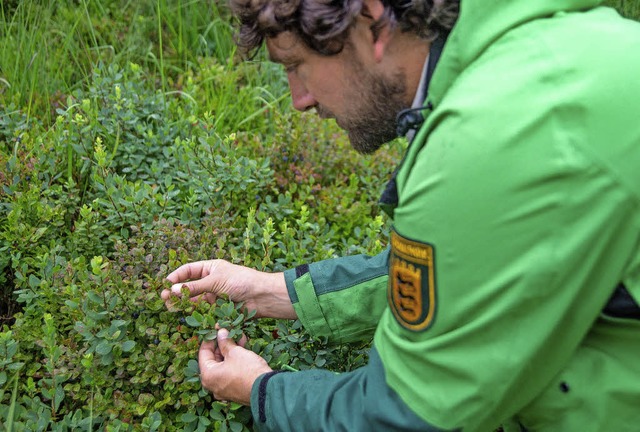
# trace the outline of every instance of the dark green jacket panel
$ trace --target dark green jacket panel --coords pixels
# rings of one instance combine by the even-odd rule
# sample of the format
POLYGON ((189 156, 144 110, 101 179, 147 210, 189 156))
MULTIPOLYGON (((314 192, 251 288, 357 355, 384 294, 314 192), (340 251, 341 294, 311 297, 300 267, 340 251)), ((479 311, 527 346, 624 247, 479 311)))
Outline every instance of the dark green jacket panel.
POLYGON ((337 374, 324 370, 314 370, 302 372, 287 372, 274 375, 262 375, 252 387, 251 405, 257 431, 352 432, 370 432, 381 431, 410 432, 425 431, 434 432, 443 430, 426 423, 414 414, 386 384, 384 368, 376 351, 371 349, 369 365, 352 372, 337 374))
POLYGON ((326 336, 333 342, 348 342, 371 339, 382 313, 386 306, 386 290, 388 278, 388 250, 374 256, 359 255, 327 260, 296 267, 285 272, 285 279, 290 298, 302 324, 313 336, 326 336))

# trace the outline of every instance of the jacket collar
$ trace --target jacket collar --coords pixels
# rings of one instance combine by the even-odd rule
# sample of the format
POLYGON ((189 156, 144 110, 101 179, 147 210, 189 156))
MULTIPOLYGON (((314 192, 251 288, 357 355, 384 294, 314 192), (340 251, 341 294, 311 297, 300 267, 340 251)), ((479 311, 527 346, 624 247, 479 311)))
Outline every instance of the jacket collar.
MULTIPOLYGON (((428 96, 429 84, 433 75, 437 63, 440 58, 446 39, 446 35, 438 38, 432 42, 431 48, 423 69, 423 74, 413 103, 411 108, 403 110, 398 114, 397 118, 398 136, 406 136, 410 146, 417 131, 424 122, 425 118, 421 112, 429 111, 433 108, 428 96)), ((398 171, 402 163, 395 169, 379 200, 379 205, 392 219, 395 208, 398 204, 398 195, 396 177, 398 171)))

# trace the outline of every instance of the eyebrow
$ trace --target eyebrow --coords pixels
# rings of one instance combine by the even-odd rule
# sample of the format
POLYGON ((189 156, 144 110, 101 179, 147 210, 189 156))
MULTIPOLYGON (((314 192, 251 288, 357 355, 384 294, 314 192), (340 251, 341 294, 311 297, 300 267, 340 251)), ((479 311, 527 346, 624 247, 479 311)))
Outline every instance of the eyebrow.
POLYGON ((291 63, 295 61, 293 56, 282 55, 272 54, 270 51, 268 54, 268 58, 271 62, 280 64, 291 63))
POLYGON ((276 63, 280 63, 280 58, 277 56, 270 53, 268 55, 268 60, 271 62, 276 63))
POLYGON ((299 56, 294 53, 291 53, 290 50, 276 48, 274 51, 267 49, 268 58, 271 62, 280 64, 284 65, 288 64, 297 63, 299 60, 299 56))

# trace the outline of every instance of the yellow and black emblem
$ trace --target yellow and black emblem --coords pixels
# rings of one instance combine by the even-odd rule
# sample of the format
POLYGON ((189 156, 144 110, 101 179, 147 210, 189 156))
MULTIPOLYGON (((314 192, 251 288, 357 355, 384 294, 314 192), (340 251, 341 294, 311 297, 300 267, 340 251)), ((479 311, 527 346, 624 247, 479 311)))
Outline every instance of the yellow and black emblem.
POLYGON ((434 264, 434 249, 432 245, 409 240, 403 237, 393 230, 391 236, 391 247, 388 298, 391 309, 396 319, 404 328, 415 331, 427 329, 433 321, 436 307, 434 264))

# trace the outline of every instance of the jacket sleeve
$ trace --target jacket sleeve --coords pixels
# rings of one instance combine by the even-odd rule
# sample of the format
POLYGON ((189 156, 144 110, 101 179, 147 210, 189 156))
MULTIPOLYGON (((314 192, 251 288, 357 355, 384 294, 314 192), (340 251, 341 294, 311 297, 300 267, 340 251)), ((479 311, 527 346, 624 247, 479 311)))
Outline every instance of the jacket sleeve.
POLYGON ((333 342, 340 343, 371 339, 386 304, 386 290, 388 278, 388 249, 375 256, 356 255, 307 264, 285 271, 285 279, 290 298, 300 320, 306 329, 314 336, 326 336, 333 342))
POLYGON ((312 370, 300 372, 274 372, 261 376, 252 387, 251 405, 256 431, 295 431, 320 432, 387 431, 406 432, 423 431, 434 432, 443 430, 428 424, 415 415, 385 382, 385 370, 374 347, 371 352, 369 364, 353 372, 337 374, 324 370, 312 370))

